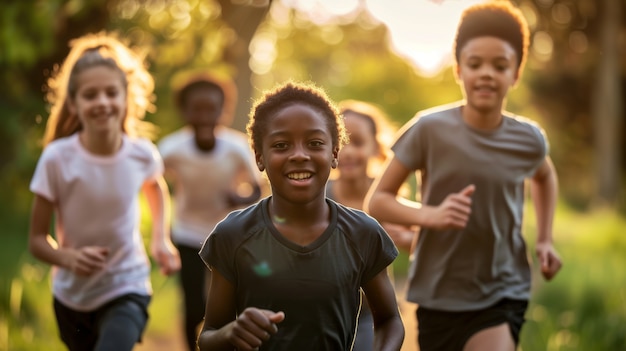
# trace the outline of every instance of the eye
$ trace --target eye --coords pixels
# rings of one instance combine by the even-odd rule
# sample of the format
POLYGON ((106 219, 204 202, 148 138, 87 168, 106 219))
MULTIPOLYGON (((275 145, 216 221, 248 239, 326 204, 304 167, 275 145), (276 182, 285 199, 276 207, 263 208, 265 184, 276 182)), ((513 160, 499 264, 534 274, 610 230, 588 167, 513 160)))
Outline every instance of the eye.
POLYGON ((113 98, 118 96, 119 94, 119 90, 114 88, 115 89, 108 89, 106 93, 108 97, 113 98))
POLYGON ((316 148, 322 147, 324 144, 324 142, 320 140, 313 140, 309 142, 309 144, 310 146, 316 148))
POLYGON ((272 143, 272 148, 282 150, 287 148, 288 146, 289 145, 285 142, 277 142, 273 144, 272 143))

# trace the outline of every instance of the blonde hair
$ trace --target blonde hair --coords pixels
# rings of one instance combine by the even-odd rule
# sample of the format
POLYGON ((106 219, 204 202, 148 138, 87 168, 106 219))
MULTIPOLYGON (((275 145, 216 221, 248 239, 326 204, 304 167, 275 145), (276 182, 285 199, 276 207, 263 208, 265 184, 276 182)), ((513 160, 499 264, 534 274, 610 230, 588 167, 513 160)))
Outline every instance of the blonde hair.
POLYGON ((99 66, 105 66, 118 70, 121 74, 126 94, 126 115, 121 128, 126 134, 133 136, 154 137, 154 127, 151 123, 143 121, 146 112, 154 112, 154 80, 144 64, 143 56, 133 51, 115 35, 102 32, 86 35, 69 42, 70 52, 61 66, 55 66, 53 72, 47 83, 46 99, 51 108, 43 140, 44 146, 54 140, 68 136, 83 129, 78 117, 70 112, 68 106, 68 101, 74 98, 78 89, 76 81, 78 75, 87 69, 99 66))

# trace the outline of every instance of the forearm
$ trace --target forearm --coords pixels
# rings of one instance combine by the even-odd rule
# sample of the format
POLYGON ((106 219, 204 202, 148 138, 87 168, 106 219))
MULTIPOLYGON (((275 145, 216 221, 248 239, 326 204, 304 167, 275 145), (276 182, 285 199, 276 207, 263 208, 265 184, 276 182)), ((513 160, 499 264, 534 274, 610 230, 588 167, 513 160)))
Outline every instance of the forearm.
POLYGON ((170 222, 171 202, 167 186, 163 178, 159 178, 153 182, 150 182, 144 185, 144 191, 152 216, 152 238, 153 242, 166 242, 170 240, 170 222))
POLYGON ((536 213, 537 223, 537 241, 539 242, 552 243, 552 228, 557 199, 558 187, 555 172, 551 172, 543 177, 534 179, 531 180, 531 194, 536 213))
POLYGON ((401 319, 399 315, 389 319, 382 324, 376 326, 375 331, 374 346, 374 350, 385 351, 395 351, 400 350, 404 339, 404 327, 401 319))
POLYGON ((64 268, 69 268, 68 254, 67 254, 66 250, 58 248, 56 241, 49 235, 45 233, 31 234, 29 237, 28 247, 31 254, 37 259, 48 264, 64 268))
POLYGON ((366 199, 365 208, 368 213, 380 222, 386 222, 403 225, 408 227, 415 226, 426 226, 426 219, 424 213, 424 208, 420 203, 404 199, 400 201, 397 196, 390 193, 382 192, 373 192, 370 197, 366 199))
POLYGON ((198 340, 198 346, 200 351, 218 351, 222 350, 227 351, 232 351, 235 349, 233 345, 229 343, 225 332, 223 328, 217 330, 213 329, 203 329, 200 334, 198 340))

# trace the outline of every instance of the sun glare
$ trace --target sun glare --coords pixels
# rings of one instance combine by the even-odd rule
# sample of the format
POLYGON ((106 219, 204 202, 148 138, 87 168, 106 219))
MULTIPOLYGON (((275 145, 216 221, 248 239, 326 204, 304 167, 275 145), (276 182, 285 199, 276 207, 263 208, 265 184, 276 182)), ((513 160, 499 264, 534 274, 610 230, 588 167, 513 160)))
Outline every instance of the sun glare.
MULTIPOLYGON (((435 75, 450 64, 452 43, 457 23, 464 8, 485 0, 364 0, 365 5, 374 17, 385 24, 389 28, 393 49, 401 56, 405 57, 412 62, 420 73, 427 76, 435 75)), ((295 8, 313 14, 312 18, 325 18, 345 15, 356 9, 362 1, 356 0, 282 0, 285 6, 295 8)))

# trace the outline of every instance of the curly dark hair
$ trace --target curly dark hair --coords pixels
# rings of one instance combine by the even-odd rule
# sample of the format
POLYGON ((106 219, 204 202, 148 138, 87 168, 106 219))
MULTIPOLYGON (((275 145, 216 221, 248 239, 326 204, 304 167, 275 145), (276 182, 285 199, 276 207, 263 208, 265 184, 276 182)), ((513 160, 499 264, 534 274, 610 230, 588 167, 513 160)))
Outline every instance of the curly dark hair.
POLYGON ((222 114, 220 118, 220 124, 227 126, 232 124, 236 101, 238 93, 234 82, 229 78, 223 78, 207 72, 201 72, 192 75, 183 82, 173 88, 174 92, 173 97, 174 102, 178 109, 183 109, 186 103, 189 93, 197 89, 210 89, 219 92, 222 98, 222 114))
POLYGON ((340 148, 347 143, 347 138, 343 119, 333 101, 329 98, 324 90, 312 83, 297 82, 289 81, 265 92, 261 98, 257 100, 251 110, 249 117, 249 121, 246 128, 253 148, 256 152, 262 152, 262 139, 267 133, 267 125, 272 116, 281 110, 289 106, 296 104, 305 104, 314 108, 321 112, 326 118, 327 125, 332 137, 333 148, 340 148))
POLYGON ((474 5, 469 7, 463 11, 456 33, 453 47, 457 64, 460 58, 460 52, 467 42, 473 38, 485 36, 491 36, 499 38, 511 44, 516 52, 518 60, 518 71, 520 71, 525 61, 529 43, 529 35, 528 23, 520 10, 508 1, 496 0, 474 5))

